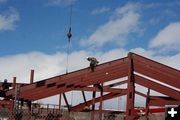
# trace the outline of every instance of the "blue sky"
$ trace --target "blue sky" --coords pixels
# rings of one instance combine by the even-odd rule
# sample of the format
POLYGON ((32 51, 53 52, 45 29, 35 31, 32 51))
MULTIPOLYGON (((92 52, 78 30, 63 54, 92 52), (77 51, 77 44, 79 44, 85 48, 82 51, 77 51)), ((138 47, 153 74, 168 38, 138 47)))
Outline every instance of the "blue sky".
MULTIPOLYGON (((65 73, 66 66, 67 34, 69 26, 70 5, 73 4, 72 25, 72 33, 73 35, 70 48, 69 61, 69 71, 72 71, 83 68, 88 66, 87 56, 96 56, 101 63, 120 58, 126 56, 129 51, 142 55, 177 69, 180 70, 180 13, 180 0, 153 0, 149 1, 141 0, 135 0, 131 1, 123 0, 25 0, 0 0, 0 67, 0 82, 7 78, 10 82, 15 75, 18 82, 29 82, 29 73, 30 69, 35 69, 35 81, 41 80, 46 78, 65 73)), ((141 100, 137 104, 142 105, 141 100)))
MULTIPOLYGON (((123 29, 128 29, 125 34, 125 30, 122 30, 122 34, 118 32, 115 37, 110 37, 108 41, 101 43, 104 45, 95 46, 96 50, 101 50, 106 51, 112 49, 121 47, 129 50, 133 48, 140 47, 147 49, 149 49, 148 47, 149 43, 158 33, 160 31, 171 23, 180 21, 180 14, 177 12, 180 11, 180 1, 153 1, 149 2, 139 1, 126 1, 110 0, 112 1, 104 0, 37 0, 25 1, 21 0, 1 0, 0 7, 0 15, 4 18, 6 14, 6 19, 13 14, 18 18, 14 18, 11 22, 12 27, 8 29, 5 28, 9 26, 0 27, 0 38, 1 42, 0 46, 1 50, 0 56, 16 54, 21 53, 27 53, 33 51, 38 51, 50 54, 61 51, 65 51, 67 42, 66 33, 68 30, 69 23, 70 1, 73 5, 72 30, 73 34, 72 43, 72 50, 78 50, 94 48, 94 43, 89 43, 89 45, 81 46, 81 39, 87 39, 83 41, 85 41, 92 36, 99 27, 101 27, 111 21, 115 22, 115 21, 120 19, 130 11, 134 14, 137 14, 135 23, 130 22, 131 26, 124 27, 120 27, 116 29, 117 31, 123 29), (132 9, 116 16, 117 9, 122 9, 126 4, 134 5, 132 9)), ((98 38, 94 37, 95 41, 98 41, 98 38)))

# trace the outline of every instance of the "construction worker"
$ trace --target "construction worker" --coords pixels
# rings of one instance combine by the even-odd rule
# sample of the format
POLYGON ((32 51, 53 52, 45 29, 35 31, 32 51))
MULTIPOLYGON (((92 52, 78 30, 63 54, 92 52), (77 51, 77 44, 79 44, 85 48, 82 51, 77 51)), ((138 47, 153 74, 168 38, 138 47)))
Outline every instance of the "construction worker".
POLYGON ((4 91, 9 90, 10 85, 9 84, 7 81, 7 80, 6 78, 2 84, 2 88, 4 91))
POLYGON ((98 65, 99 61, 96 61, 98 60, 94 57, 87 57, 87 59, 90 63, 90 67, 92 72, 94 72, 96 66, 98 65))

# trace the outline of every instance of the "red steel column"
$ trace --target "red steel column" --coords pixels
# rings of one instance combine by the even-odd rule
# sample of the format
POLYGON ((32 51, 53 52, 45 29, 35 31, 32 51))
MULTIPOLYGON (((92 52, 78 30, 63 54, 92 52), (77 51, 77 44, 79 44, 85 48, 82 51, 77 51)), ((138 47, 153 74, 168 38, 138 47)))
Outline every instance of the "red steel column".
POLYGON ((83 98, 86 105, 87 107, 87 102, 86 98, 85 93, 86 92, 82 91, 83 98))
MULTIPOLYGON (((17 88, 16 87, 16 77, 13 77, 13 89, 17 88)), ((16 101, 12 100, 14 102, 11 102, 12 104, 11 103, 12 111, 13 113, 14 107, 14 103, 16 101)))
POLYGON ((13 89, 15 89, 16 83, 16 77, 13 77, 13 87, 12 85, 13 89))
POLYGON ((59 111, 61 114, 61 94, 59 94, 59 111))
POLYGON ((99 113, 99 120, 102 120, 102 107, 103 103, 102 105, 103 99, 102 95, 103 97, 103 83, 101 83, 101 87, 100 96, 100 100, 99 113))
POLYGON ((65 93, 63 93, 63 95, 66 105, 68 108, 68 112, 70 112, 70 107, 67 99, 65 93))
MULTIPOLYGON (((34 80, 34 70, 31 70, 30 75, 30 84, 32 84, 34 80)), ((29 101, 26 103, 28 104, 29 112, 32 113, 32 109, 31 108, 32 103, 33 102, 29 101)), ((31 119, 30 115, 28 119, 30 120, 31 119)))
POLYGON ((128 53, 128 61, 129 59, 128 63, 129 61, 128 65, 129 63, 128 68, 128 79, 127 90, 128 88, 127 92, 127 96, 126 111, 126 120, 134 120, 134 102, 135 92, 134 75, 133 70, 134 72, 133 67, 133 59, 132 57, 133 53, 128 53))
POLYGON ((34 80, 34 70, 31 70, 30 77, 30 84, 32 84, 34 80))
POLYGON ((150 88, 148 88, 148 90, 146 100, 146 120, 149 120, 148 113, 149 115, 149 106, 150 94, 150 88))
MULTIPOLYGON (((96 93, 97 92, 93 91, 93 96, 92 94, 93 100, 92 108, 91 115, 91 120, 94 120, 94 114, 95 110, 94 112, 95 108, 95 101, 96 93)), ((93 85, 94 87, 96 86, 94 85, 93 85)))
POLYGON ((91 111, 91 120, 94 120, 94 111, 91 111))

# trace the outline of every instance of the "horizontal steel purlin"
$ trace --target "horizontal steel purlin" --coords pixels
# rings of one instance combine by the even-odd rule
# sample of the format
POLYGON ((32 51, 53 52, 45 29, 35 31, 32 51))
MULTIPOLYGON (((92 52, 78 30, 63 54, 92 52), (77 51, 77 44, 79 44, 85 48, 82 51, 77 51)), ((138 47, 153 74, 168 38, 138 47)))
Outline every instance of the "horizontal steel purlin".
POLYGON ((137 84, 141 85, 156 91, 168 96, 169 96, 177 100, 180 100, 180 92, 177 91, 173 89, 167 87, 155 82, 149 80, 138 75, 135 75, 135 80, 137 84))
MULTIPOLYGON (((103 101, 114 98, 120 96, 122 96, 126 94, 127 90, 122 90, 121 93, 110 93, 102 96, 103 101)), ((71 111, 78 110, 82 110, 84 107, 89 106, 93 104, 93 99, 86 102, 87 103, 82 103, 78 105, 74 106, 70 108, 71 111)), ((95 99, 95 103, 100 102, 100 97, 96 98, 95 99)))
MULTIPOLYGON (((160 106, 171 105, 175 104, 180 105, 180 101, 174 99, 169 97, 161 96, 150 96, 149 99, 150 97, 149 102, 150 106, 160 106)), ((147 98, 147 95, 144 94, 140 92, 136 91, 135 92, 136 94, 141 96, 145 98, 147 98)))

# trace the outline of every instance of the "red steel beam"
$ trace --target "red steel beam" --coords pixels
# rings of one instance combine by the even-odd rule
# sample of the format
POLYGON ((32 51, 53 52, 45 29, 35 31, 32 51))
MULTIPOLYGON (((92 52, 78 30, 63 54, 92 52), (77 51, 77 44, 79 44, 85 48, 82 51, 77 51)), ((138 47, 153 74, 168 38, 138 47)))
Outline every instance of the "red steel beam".
MULTIPOLYGON (((127 83, 127 80, 125 80, 118 82, 114 83, 104 86, 104 89, 108 87, 113 87, 125 84, 127 83)), ((113 82, 113 81, 112 80, 112 82, 113 82)))
POLYGON ((172 105, 180 105, 180 101, 176 100, 165 100, 159 99, 161 100, 155 99, 150 99, 149 104, 151 106, 159 106, 172 105))
MULTIPOLYGON (((156 80, 167 84, 180 89, 180 71, 154 61, 132 53, 130 53, 127 57, 117 60, 102 64, 97 66, 95 72, 91 72, 89 68, 84 69, 70 73, 58 76, 51 78, 25 86, 20 88, 20 96, 26 100, 32 100, 32 101, 36 100, 66 92, 78 89, 90 89, 87 86, 109 81, 123 77, 128 76, 128 83, 127 106, 127 110, 126 114, 127 120, 133 119, 133 114, 128 113, 133 113, 134 107, 134 96, 135 92, 134 87, 134 77, 136 83, 149 88, 166 95, 167 95, 177 100, 165 100, 158 98, 160 97, 155 97, 151 100, 149 102, 150 105, 160 105, 174 102, 175 103, 179 103, 180 99, 180 92, 157 83, 149 80, 143 77, 136 75, 134 76, 134 70, 137 72, 149 77, 156 79, 156 80)), ((110 99, 123 94, 118 92, 118 89, 113 88, 109 88, 114 87, 110 85, 102 88, 107 91, 112 92, 117 92, 117 93, 110 93, 102 97, 103 100, 110 99)), ((92 99, 89 103, 85 103, 72 107, 72 109, 77 107, 81 109, 88 104, 92 105, 92 99)), ((6 92, 6 96, 14 96, 14 89, 6 92)), ((98 102, 102 99, 98 98, 95 98, 95 102, 98 102)), ((143 95, 142 92, 138 94, 143 95)), ((95 91, 98 91, 96 87, 95 91)), ((118 82, 114 84, 115 86, 118 82)), ((94 87, 93 90, 94 91, 94 87)))
MULTIPOLYGON (((43 92, 44 93, 45 92, 45 88, 49 94, 50 92, 53 87, 50 88, 47 88, 47 86, 44 87, 42 88, 41 86, 40 92, 43 92)), ((67 86, 69 85, 67 84, 66 86, 63 87, 63 89, 66 89, 67 86)), ((35 93, 35 95, 37 95, 39 96, 37 91, 34 92, 35 93)), ((57 92, 57 85, 54 87, 57 92)), ((77 83, 77 85, 81 86, 79 84, 81 84, 81 83, 77 83)), ((30 97, 32 97, 32 94, 29 94, 30 97)), ((125 74, 125 73, 122 73, 122 74, 125 74)), ((76 84, 74 86, 76 86, 76 84)), ((59 92, 60 90, 58 90, 59 92)), ((31 93, 33 93, 32 91, 31 93)), ((61 91, 64 92, 64 91, 61 91)), ((79 79, 80 79, 80 78, 79 79)), ((99 78, 100 79, 100 78, 99 78)), ((102 78, 101 79, 102 79, 102 78)), ((68 83, 68 82, 67 82, 68 83)), ((68 90, 68 89, 67 90, 68 90)), ((41 93, 40 93, 41 94, 41 93)), ((27 94, 26 94, 27 95, 27 94)), ((43 95, 44 95, 44 94, 43 95)))
MULTIPOLYGON (((149 96, 149 106, 160 106, 171 105, 175 104, 180 105, 180 101, 172 99, 168 98, 170 97, 155 96, 149 96)), ((136 91, 135 92, 135 93, 143 97, 147 98, 147 95, 144 94, 140 92, 136 91)))
MULTIPOLYGON (((74 86, 67 88, 69 87, 66 87, 71 85, 67 85, 63 87, 59 88, 55 87, 57 88, 52 88, 46 89, 48 88, 41 90, 43 91, 36 92, 32 92, 34 93, 27 95, 27 94, 23 97, 25 98, 35 100, 47 97, 53 95, 54 95, 65 92, 70 91, 76 89, 73 87, 78 86, 80 86, 80 88, 83 87, 81 88, 85 87, 80 84, 82 83, 78 83, 74 84, 74 86)), ((115 78, 116 76, 116 79, 119 75, 115 73, 113 77, 113 73, 112 76, 103 77, 102 75, 102 78, 95 78, 91 80, 87 80, 91 82, 92 83, 87 83, 87 86, 92 84, 97 83, 102 80, 106 81, 109 80, 111 79, 109 78, 115 78)), ((120 73, 123 74, 125 75, 125 73, 120 73)))
MULTIPOLYGON (((110 99, 120 96, 126 95, 127 91, 128 90, 121 90, 121 93, 110 93, 102 96, 102 100, 104 101, 110 99)), ((87 101, 87 105, 86 104, 86 103, 82 103, 78 105, 74 106, 69 109, 72 111, 79 111, 86 107, 87 106, 88 106, 92 105, 93 103, 93 99, 88 101, 87 101)), ((95 103, 100 102, 100 97, 96 98, 95 99, 95 103)))
POLYGON ((162 96, 150 96, 150 99, 153 100, 164 100, 162 101, 168 100, 166 101, 171 100, 169 101, 174 100, 176 100, 170 97, 162 96))
POLYGON ((140 92, 136 91, 135 92, 136 94, 146 98, 148 96, 140 92))
POLYGON ((168 73, 164 73, 161 71, 157 69, 155 69, 152 67, 145 65, 143 65, 143 64, 139 62, 135 62, 134 65, 134 69, 135 71, 151 78, 155 78, 154 79, 167 84, 177 88, 180 88, 180 76, 179 78, 170 76, 168 73))
MULTIPOLYGON (((52 83, 61 82, 59 81, 64 82, 68 82, 66 81, 75 77, 81 76, 86 77, 90 76, 86 74, 90 74, 92 75, 96 74, 96 72, 101 70, 108 69, 114 67, 116 67, 118 65, 123 65, 127 63, 127 58, 123 58, 121 59, 112 61, 99 65, 96 67, 96 71, 92 73, 90 69, 88 68, 83 69, 76 71, 66 74, 65 74, 58 76, 53 77, 48 79, 46 79, 42 81, 40 82, 43 82, 44 81, 45 85, 52 83)), ((22 86, 21 91, 36 89, 37 89, 36 86, 36 85, 38 82, 35 83, 30 85, 29 85, 25 87, 23 87, 22 86)), ((14 90, 11 90, 7 92, 7 95, 12 95, 14 92, 14 90)))
MULTIPOLYGON (((94 87, 86 87, 82 88, 78 88, 74 90, 81 91, 92 91, 90 92, 95 91, 100 92, 100 90, 98 88, 94 87)), ((119 93, 121 92, 119 91, 123 89, 118 88, 103 88, 104 90, 102 91, 106 92, 119 93)))
POLYGON ((177 91, 173 89, 167 87, 155 82, 149 80, 145 78, 138 75, 135 75, 135 80, 137 84, 141 85, 154 90, 168 96, 173 98, 177 100, 180 100, 180 92, 177 91))
MULTIPOLYGON (((120 82, 119 82, 107 85, 103 87, 103 91, 106 92, 112 92, 119 93, 119 89, 117 88, 112 88, 110 87, 115 87, 119 85, 126 84, 127 82, 127 80, 125 80, 120 82)), ((87 91, 100 91, 98 88, 94 87, 84 87, 82 88, 76 88, 73 90, 87 91)))
POLYGON ((180 78, 180 71, 171 67, 168 66, 152 60, 139 55, 133 53, 132 57, 133 56, 134 63, 138 63, 138 62, 147 66, 152 67, 159 70, 160 71, 175 77, 180 78))
MULTIPOLYGON (((119 89, 115 88, 111 88, 109 87, 113 87, 127 83, 127 80, 125 80, 123 81, 111 84, 110 85, 104 86, 104 92, 110 92, 119 93, 120 92, 119 89)), ((87 91, 99 91, 99 89, 98 88, 90 87, 85 87, 81 88, 73 88, 73 90, 87 91)), ((41 96, 41 94, 37 94, 37 93, 36 91, 36 95, 41 96)), ((44 91, 43 89, 42 91, 44 91)))
MULTIPOLYGON (((24 99, 36 100, 40 99, 54 95, 64 92, 67 92, 74 89, 75 86, 83 86, 87 85, 86 86, 94 84, 101 82, 104 82, 119 78, 120 77, 125 77, 126 75, 127 74, 125 69, 119 69, 121 68, 117 69, 117 71, 113 71, 112 69, 108 71, 108 69, 104 70, 101 74, 96 74, 92 75, 91 76, 92 72, 88 73, 90 74, 88 78, 88 76, 86 77, 82 77, 85 75, 83 75, 79 78, 72 78, 66 81, 66 86, 60 87, 62 88, 57 88, 58 85, 60 85, 60 84, 56 84, 56 86, 48 88, 47 87, 43 87, 37 91, 36 92, 36 88, 33 93, 32 89, 30 94, 24 94, 26 93, 25 91, 21 91, 21 97, 26 98, 24 99), (107 71, 110 73, 107 75, 105 75, 105 71, 107 71), (71 85, 72 85, 74 85, 71 87, 67 87, 71 85), (73 80, 75 80, 75 81, 73 84, 73 80), (120 71, 122 72, 117 72, 120 71), (69 82, 70 81, 72 82, 69 82)), ((61 80, 59 80, 61 83, 62 84, 61 80)))
POLYGON ((167 105, 176 105, 174 104, 180 105, 180 101, 174 99, 169 97, 164 97, 160 96, 162 97, 157 96, 159 97, 155 96, 150 96, 150 104, 156 106, 160 106, 164 105, 162 106, 167 105))
MULTIPOLYGON (((127 80, 123 80, 125 81, 122 81, 115 83, 110 84, 103 87, 103 91, 106 92, 110 92, 119 93, 120 92, 118 88, 112 88, 110 87, 115 87, 119 85, 122 85, 127 83, 127 80)), ((87 91, 100 91, 98 88, 94 87, 84 87, 82 88, 76 88, 73 90, 87 91)))
MULTIPOLYGON (((29 91, 33 91, 33 90, 35 91, 30 93, 34 93, 37 94, 37 91, 36 90, 38 89, 41 93, 43 89, 47 89, 47 91, 49 91, 46 86, 47 85, 49 85, 46 83, 50 83, 50 79, 51 81, 51 83, 57 81, 59 81, 59 83, 63 83, 64 82, 69 83, 67 82, 71 80, 64 79, 66 78, 73 79, 74 80, 75 78, 76 82, 80 81, 80 83, 87 83, 84 81, 88 81, 88 79, 89 77, 87 76, 94 76, 90 74, 94 74, 91 72, 87 72, 87 73, 82 75, 82 74, 79 75, 78 73, 78 75, 82 77, 78 78, 78 79, 73 77, 73 78, 66 77, 66 75, 58 77, 54 77, 49 79, 46 81, 45 80, 45 85, 41 87, 37 88, 36 88, 36 84, 35 83, 31 85, 21 88, 21 93, 22 93, 21 95, 23 96, 22 94, 27 95, 28 94, 25 94, 27 90, 27 92, 29 91), (83 79, 85 80, 82 80, 83 79)), ((112 76, 114 73, 113 74, 111 69, 111 71, 109 71, 109 73, 106 77, 106 78, 110 79, 107 77, 112 77, 112 76), (111 72, 112 74, 111 76, 111 72)), ((125 74, 123 75, 122 76, 123 77, 126 73, 124 71, 121 72, 124 72, 124 73, 119 74, 115 73, 116 77, 117 76, 121 76, 121 75, 121 74, 125 74)), ((9 91, 8 90, 7 95, 13 95, 13 91, 12 93, 13 90, 9 91)), ((104 77, 105 72, 108 72, 108 71, 108 70, 104 71, 106 70, 103 71, 101 70, 103 73, 102 77, 103 75, 104 77)), ((113 65, 115 68, 115 65, 111 63, 109 69, 110 70, 111 65, 113 65)), ((90 80, 91 84, 95 81, 90 80)), ((29 95, 30 96, 32 97, 32 95, 29 95)), ((124 63, 125 61, 123 59, 124 63)), ((73 71, 72 75, 74 73, 73 71)), ((96 77, 95 75, 94 79, 96 77)), ((92 80, 93 77, 91 77, 92 80)), ((58 92, 60 91, 58 90, 57 90, 58 92)), ((123 62, 121 63, 124 64, 123 62)), ((103 65, 102 67, 104 68, 103 65)), ((125 68, 124 66, 123 68, 125 68)), ((43 82, 42 80, 41 82, 43 82)), ((57 84, 56 82, 55 84, 57 84)), ((57 87, 56 85, 55 87, 57 87)), ((97 67, 98 69, 98 66, 97 67)), ((43 92, 44 94, 44 91, 43 92)))

